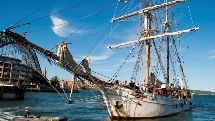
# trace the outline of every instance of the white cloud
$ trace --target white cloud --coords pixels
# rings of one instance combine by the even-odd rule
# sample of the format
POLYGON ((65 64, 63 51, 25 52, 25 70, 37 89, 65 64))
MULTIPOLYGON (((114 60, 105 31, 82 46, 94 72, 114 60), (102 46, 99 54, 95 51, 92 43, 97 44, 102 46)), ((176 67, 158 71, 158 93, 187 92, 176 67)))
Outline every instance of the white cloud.
MULTIPOLYGON (((96 56, 90 55, 90 57, 89 55, 90 63, 95 63, 102 62, 100 63, 104 62, 101 60, 106 60, 107 59, 111 56, 111 52, 105 52, 107 53, 103 53, 96 56)), ((87 56, 79 56, 79 58, 75 58, 76 61, 81 61, 87 56)))
POLYGON ((110 55, 104 54, 106 55, 94 56, 90 56, 90 60, 94 62, 97 61, 104 60, 108 58, 109 58, 110 55))
POLYGON ((74 32, 75 29, 73 27, 69 26, 69 22, 68 21, 55 16, 51 16, 50 18, 52 22, 54 25, 52 28, 53 32, 59 36, 60 37, 67 37, 73 32, 74 32))
POLYGON ((92 63, 102 62, 100 61, 104 62, 102 60, 107 60, 112 54, 112 52, 111 51, 107 51, 102 53, 98 55, 95 55, 97 56, 91 55, 89 56, 90 60, 91 64, 92 63))

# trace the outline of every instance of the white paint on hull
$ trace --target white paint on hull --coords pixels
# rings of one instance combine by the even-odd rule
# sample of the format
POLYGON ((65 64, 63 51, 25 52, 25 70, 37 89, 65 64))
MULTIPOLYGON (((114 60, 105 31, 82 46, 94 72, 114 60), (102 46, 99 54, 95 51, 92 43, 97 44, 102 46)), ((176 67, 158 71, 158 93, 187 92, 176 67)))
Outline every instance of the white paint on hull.
POLYGON ((116 87, 110 89, 100 88, 102 93, 103 93, 103 97, 107 106, 107 107, 110 117, 117 118, 151 118, 164 116, 169 115, 190 109, 192 107, 191 102, 191 100, 186 99, 172 98, 164 96, 158 95, 154 95, 151 93, 144 93, 144 96, 138 96, 138 97, 132 94, 133 92, 134 91, 126 88, 116 87), (115 105, 118 100, 118 106, 115 105), (120 107, 121 103, 123 105, 120 107))

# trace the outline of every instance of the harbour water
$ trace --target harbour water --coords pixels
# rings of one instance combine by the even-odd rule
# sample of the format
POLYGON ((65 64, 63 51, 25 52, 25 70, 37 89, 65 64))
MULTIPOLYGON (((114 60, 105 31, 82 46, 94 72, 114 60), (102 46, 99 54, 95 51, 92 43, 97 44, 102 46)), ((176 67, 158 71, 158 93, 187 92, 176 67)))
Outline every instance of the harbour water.
MULTIPOLYGON (((0 121, 9 121, 13 117, 18 116, 22 116, 24 112, 24 107, 29 107, 31 111, 31 115, 38 116, 66 116, 68 119, 68 121, 107 121, 112 120, 108 116, 107 110, 102 106, 102 100, 95 99, 97 94, 98 95, 100 94, 96 91, 92 91, 84 90, 78 93, 74 93, 73 96, 74 103, 70 104, 68 102, 65 98, 66 97, 64 93, 59 93, 61 94, 56 93, 40 92, 27 92, 25 95, 25 100, 4 100, 0 101, 0 121)), ((139 121, 215 121, 215 95, 194 95, 193 100, 193 109, 174 115, 166 117, 154 119, 150 119, 138 120, 139 121)), ((69 95, 67 92, 67 96, 69 95)))

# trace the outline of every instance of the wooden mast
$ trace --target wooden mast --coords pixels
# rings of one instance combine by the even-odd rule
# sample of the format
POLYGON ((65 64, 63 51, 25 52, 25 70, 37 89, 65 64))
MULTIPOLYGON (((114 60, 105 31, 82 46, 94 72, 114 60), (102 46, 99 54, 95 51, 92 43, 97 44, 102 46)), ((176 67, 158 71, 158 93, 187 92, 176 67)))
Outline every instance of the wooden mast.
MULTIPOLYGON (((166 61, 167 59, 166 68, 167 72, 166 73, 166 83, 169 84, 169 36, 166 36, 166 44, 167 48, 166 55, 166 61)), ((169 33, 170 32, 169 27, 170 29, 170 22, 168 20, 168 6, 166 6, 166 12, 165 10, 166 16, 166 20, 164 24, 165 28, 165 33, 169 33)), ((165 0, 167 4, 168 1, 169 0, 165 0)))
POLYGON ((136 40, 130 41, 115 45, 110 46, 106 47, 111 49, 116 48, 117 48, 128 45, 140 43, 145 41, 146 45, 145 67, 145 80, 144 84, 148 84, 149 82, 149 76, 150 58, 150 48, 151 42, 149 41, 152 41, 157 38, 159 38, 166 37, 167 41, 166 40, 167 50, 167 58, 166 56, 167 62, 167 68, 166 79, 166 83, 169 83, 169 42, 169 36, 174 36, 172 35, 180 36, 181 34, 190 32, 195 31, 199 29, 198 27, 194 27, 189 29, 179 31, 171 32, 170 31, 170 24, 168 20, 168 10, 167 6, 172 5, 173 5, 180 2, 184 2, 186 0, 173 0, 169 2, 167 1, 169 0, 163 0, 166 2, 164 3, 159 5, 155 5, 151 7, 149 7, 149 0, 142 0, 142 9, 138 11, 133 12, 129 14, 128 14, 115 18, 112 19, 111 22, 119 21, 120 20, 134 16, 140 14, 142 14, 142 19, 141 17, 142 24, 144 24, 144 26, 141 26, 141 37, 136 40), (165 30, 164 34, 152 35, 151 25, 152 17, 150 11, 157 9, 163 8, 166 7, 166 20, 164 23, 165 30), (144 22, 143 21, 144 18, 144 22))
MULTIPOLYGON (((151 44, 150 40, 146 40, 146 48, 145 63, 145 83, 143 84, 148 84, 149 82, 149 75, 150 59, 150 48, 151 44)), ((141 36, 150 37, 151 35, 150 31, 151 29, 151 21, 152 17, 150 12, 146 12, 145 14, 144 12, 145 20, 146 23, 145 24, 145 31, 144 29, 145 32, 143 33, 146 33, 141 36)), ((145 0, 145 6, 144 6, 145 8, 149 7, 149 1, 147 0, 145 0)))
POLYGON ((69 103, 72 103, 72 96, 75 84, 77 77, 78 76, 74 75, 72 83, 70 92, 70 96, 69 103))

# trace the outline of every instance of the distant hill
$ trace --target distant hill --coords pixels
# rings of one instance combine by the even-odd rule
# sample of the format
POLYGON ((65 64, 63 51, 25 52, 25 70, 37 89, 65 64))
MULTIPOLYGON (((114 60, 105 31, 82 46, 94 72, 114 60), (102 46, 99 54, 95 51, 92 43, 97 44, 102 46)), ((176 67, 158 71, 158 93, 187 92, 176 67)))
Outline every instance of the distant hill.
POLYGON ((215 92, 209 91, 195 90, 190 90, 191 93, 197 94, 201 94, 212 95, 212 94, 215 95, 215 92))

